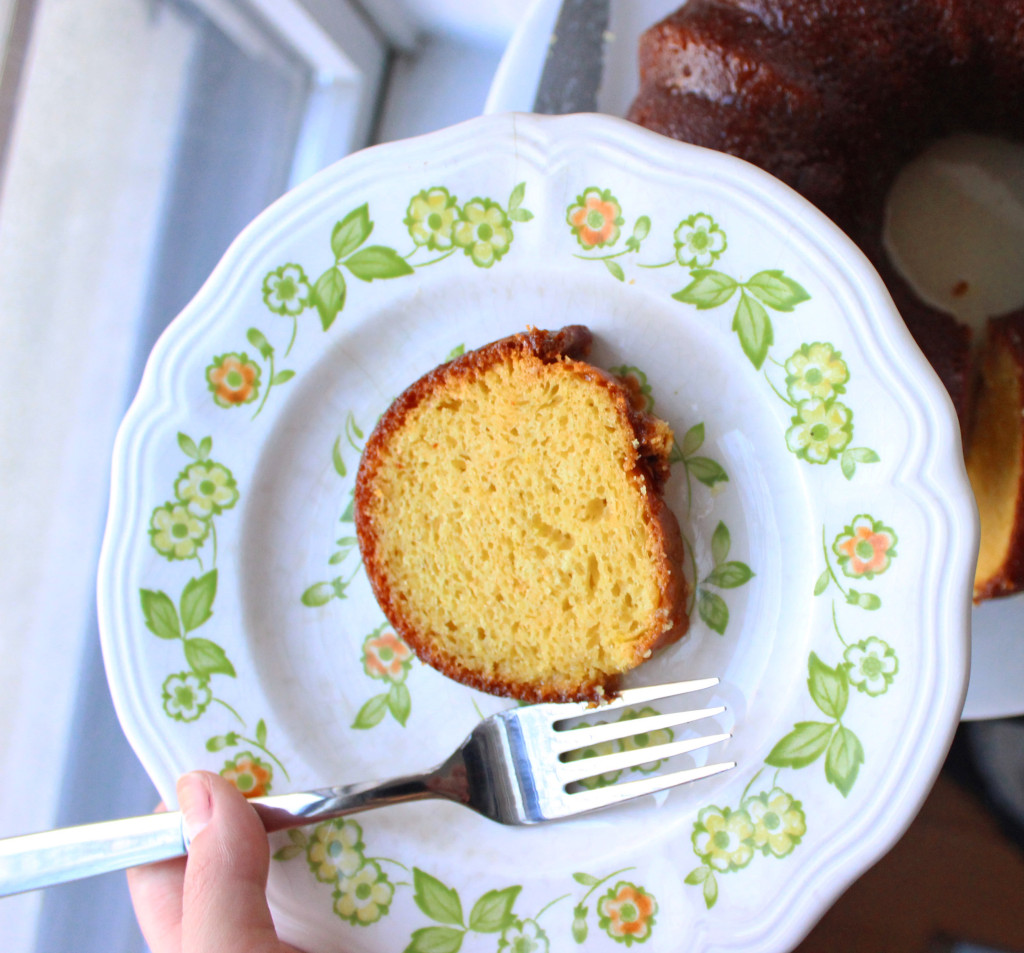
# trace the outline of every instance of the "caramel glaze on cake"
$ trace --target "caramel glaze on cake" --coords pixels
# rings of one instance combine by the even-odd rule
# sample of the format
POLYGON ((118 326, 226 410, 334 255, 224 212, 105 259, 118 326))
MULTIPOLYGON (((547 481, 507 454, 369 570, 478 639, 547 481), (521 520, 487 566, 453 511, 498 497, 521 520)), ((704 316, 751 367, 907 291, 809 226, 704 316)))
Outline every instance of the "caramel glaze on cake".
MULTIPOLYGON (((987 396, 973 409, 975 378, 971 329, 918 299, 888 261, 881 238, 886 197, 898 170, 933 141, 962 130, 1020 140, 1024 127, 1024 0, 692 0, 644 33, 639 48, 640 89, 627 117, 643 126, 676 139, 729 153, 754 163, 793 187, 833 219, 862 249, 881 274, 910 331, 951 395, 966 443, 986 446, 995 423, 987 396)), ((1009 561, 996 584, 981 582, 976 599, 1024 589, 1024 562, 1009 561)), ((982 522, 1008 510, 1024 520, 1017 504, 1018 490, 1005 487, 1008 504, 982 507, 982 522)), ((1016 533, 1014 526, 983 528, 983 534, 1016 533)), ((996 346, 1009 346, 1009 334, 999 333, 996 346)), ((976 462, 971 476, 981 478, 976 462)))
MULTIPOLYGON (((736 155, 772 173, 818 206, 859 244, 880 270, 889 270, 879 239, 886 195, 898 170, 932 141, 959 130, 1020 138, 1024 128, 1024 0, 691 0, 642 35, 639 50, 640 89, 627 117, 669 137, 736 155)), ((970 338, 965 329, 949 335, 950 320, 903 294, 909 328, 947 385, 963 425, 969 413, 970 375, 965 373, 970 338)))
POLYGON ((532 329, 488 345, 433 370, 408 388, 383 415, 366 446, 357 477, 355 496, 356 529, 367 574, 381 608, 393 626, 426 664, 475 689, 528 701, 598 700, 614 692, 622 674, 686 632, 689 591, 683 570, 684 548, 678 523, 661 496, 674 436, 666 423, 631 407, 627 389, 613 376, 583 361, 591 346, 589 330, 575 325, 555 333, 532 329))

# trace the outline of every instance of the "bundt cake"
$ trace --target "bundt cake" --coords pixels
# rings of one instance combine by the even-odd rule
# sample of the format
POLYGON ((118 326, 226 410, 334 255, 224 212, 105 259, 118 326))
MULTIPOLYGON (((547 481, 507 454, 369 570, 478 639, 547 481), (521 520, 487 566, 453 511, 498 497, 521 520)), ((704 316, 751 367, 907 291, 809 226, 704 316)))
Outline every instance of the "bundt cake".
POLYGON ((365 448, 356 480, 355 511, 357 535, 368 578, 385 616, 423 661, 473 688, 526 701, 596 700, 614 693, 619 677, 686 632, 689 589, 683 571, 684 550, 679 525, 662 497, 673 436, 668 424, 631 407, 627 390, 615 377, 585 362, 593 339, 585 327, 573 326, 554 332, 531 329, 480 348, 439 367, 410 386, 381 417, 365 448))
POLYGON ((1020 408, 1024 405, 1024 311, 988 321, 988 332, 980 363, 980 376, 976 402, 977 417, 986 424, 972 429, 967 449, 967 467, 979 509, 981 528, 980 548, 975 581, 975 600, 981 600, 1017 590, 1024 575, 1024 421, 1020 408))
MULTIPOLYGON (((632 121, 673 138, 736 155, 772 173, 818 206, 856 241, 882 274, 910 331, 949 391, 965 437, 994 426, 985 405, 973 412, 972 330, 917 298, 888 261, 881 238, 887 192, 901 167, 935 140, 961 130, 1020 139, 1024 114, 1024 0, 689 0, 684 6, 642 34, 639 47, 640 89, 627 115, 632 121)), ((1024 588, 1024 565, 1009 566, 999 593, 1024 588)), ((983 584, 975 593, 996 594, 983 584)))

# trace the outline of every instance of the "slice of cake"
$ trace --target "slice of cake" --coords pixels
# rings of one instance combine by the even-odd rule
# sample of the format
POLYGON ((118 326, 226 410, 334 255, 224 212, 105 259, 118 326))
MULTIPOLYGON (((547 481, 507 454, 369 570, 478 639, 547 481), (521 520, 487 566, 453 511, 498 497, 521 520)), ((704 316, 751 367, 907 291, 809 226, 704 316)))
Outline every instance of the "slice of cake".
POLYGON ((990 320, 980 368, 980 377, 975 400, 975 411, 966 457, 966 465, 979 510, 981 530, 980 549, 974 584, 974 597, 976 601, 1020 591, 1024 584, 1024 414, 1021 409, 1024 405, 1024 310, 990 320))
POLYGON ((614 692, 619 677, 686 632, 688 588, 683 572, 684 550, 678 523, 661 497, 674 436, 665 422, 631 408, 628 392, 617 378, 584 362, 592 342, 588 329, 575 325, 554 333, 532 329, 488 345, 435 369, 408 388, 383 415, 366 445, 355 486, 356 527, 365 567, 378 602, 391 623, 424 662, 474 688, 527 701, 597 700, 614 692))

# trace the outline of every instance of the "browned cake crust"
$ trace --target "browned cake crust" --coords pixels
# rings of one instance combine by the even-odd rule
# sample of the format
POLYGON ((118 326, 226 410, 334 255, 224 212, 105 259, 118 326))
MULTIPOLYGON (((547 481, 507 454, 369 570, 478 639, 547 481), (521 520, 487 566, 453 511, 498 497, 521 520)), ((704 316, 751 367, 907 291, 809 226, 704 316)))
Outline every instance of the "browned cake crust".
POLYGON ((661 495, 668 474, 673 435, 664 422, 631 406, 627 389, 611 374, 584 362, 591 348, 592 335, 586 327, 571 326, 555 332, 532 329, 492 343, 438 367, 411 385, 386 411, 366 444, 355 487, 355 524, 364 565, 378 603, 394 628, 423 661, 454 679, 479 690, 529 701, 599 700, 616 690, 620 675, 597 673, 579 684, 567 685, 555 679, 541 681, 484 673, 440 647, 434 632, 424 631, 410 621, 405 593, 394 591, 392 569, 380 543, 381 530, 376 513, 382 473, 403 463, 388 452, 394 437, 401 432, 412 412, 424 401, 450 390, 459 380, 473 380, 501 362, 518 362, 528 355, 584 379, 606 392, 614 403, 622 426, 629 429, 635 454, 629 476, 642 490, 646 504, 645 524, 660 544, 655 570, 660 598, 659 625, 636 644, 630 668, 644 661, 655 650, 682 637, 688 627, 687 605, 690 591, 684 573, 685 551, 678 522, 661 495))
POLYGON ((982 530, 978 565, 974 585, 975 602, 1019 591, 1024 585, 1024 416, 1021 411, 1024 401, 1024 310, 990 320, 985 348, 982 356, 976 403, 976 417, 967 451, 967 466, 979 508, 982 530))

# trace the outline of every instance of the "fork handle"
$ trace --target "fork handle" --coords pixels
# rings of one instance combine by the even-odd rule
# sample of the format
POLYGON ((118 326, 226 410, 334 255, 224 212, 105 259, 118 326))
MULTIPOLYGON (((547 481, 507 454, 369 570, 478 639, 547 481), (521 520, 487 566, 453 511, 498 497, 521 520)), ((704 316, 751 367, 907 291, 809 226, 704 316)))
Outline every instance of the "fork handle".
MULTIPOLYGON (((0 839, 0 897, 131 867, 182 856, 189 850, 180 812, 174 811, 0 839)), ((459 799, 440 776, 429 774, 404 777, 382 782, 364 783, 251 799, 268 833, 325 821, 359 811, 422 798, 445 797, 459 799)))
POLYGON ((0 840, 0 897, 126 868, 184 855, 187 851, 180 812, 168 812, 146 816, 95 823, 0 840))

